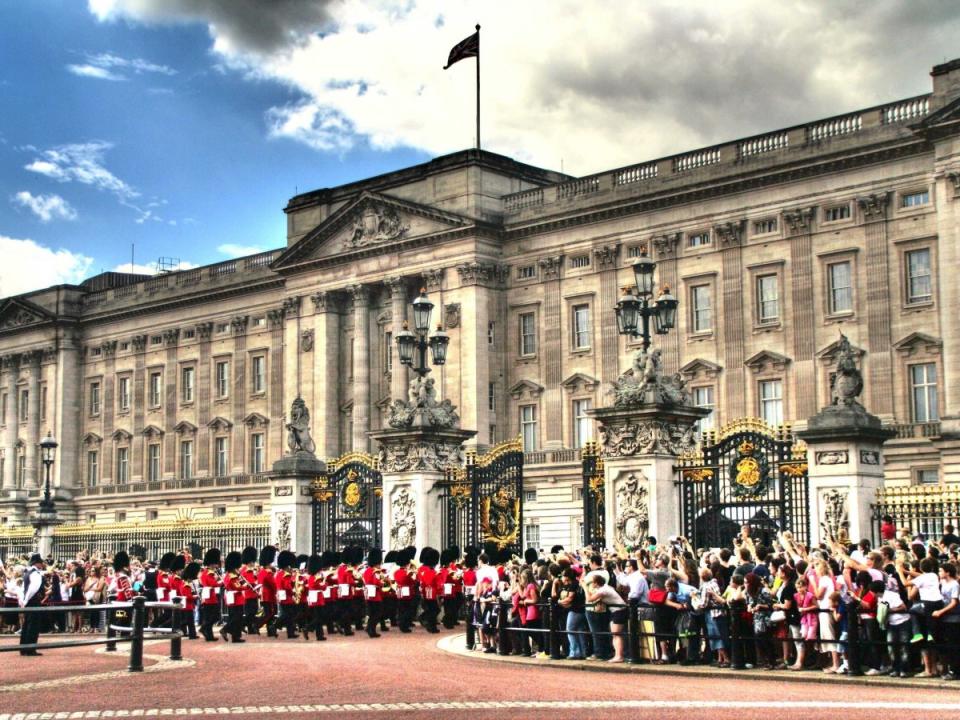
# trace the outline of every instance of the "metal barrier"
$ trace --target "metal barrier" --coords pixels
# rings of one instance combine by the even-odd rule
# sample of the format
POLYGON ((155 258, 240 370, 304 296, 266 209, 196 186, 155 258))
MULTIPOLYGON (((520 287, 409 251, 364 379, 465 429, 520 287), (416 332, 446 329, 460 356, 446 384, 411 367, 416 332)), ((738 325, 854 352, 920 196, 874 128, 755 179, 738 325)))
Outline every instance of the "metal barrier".
POLYGON ((182 630, 180 597, 171 602, 148 602, 142 597, 135 597, 129 602, 92 605, 0 608, 0 614, 20 614, 107 611, 108 619, 103 638, 24 644, 0 644, 0 653, 101 645, 106 645, 106 652, 115 652, 117 643, 130 643, 130 658, 128 672, 143 672, 143 652, 145 635, 170 635, 169 660, 182 661, 182 630), (170 627, 148 627, 146 623, 147 608, 169 609, 171 613, 170 627), (130 610, 130 625, 116 624, 115 612, 130 610))

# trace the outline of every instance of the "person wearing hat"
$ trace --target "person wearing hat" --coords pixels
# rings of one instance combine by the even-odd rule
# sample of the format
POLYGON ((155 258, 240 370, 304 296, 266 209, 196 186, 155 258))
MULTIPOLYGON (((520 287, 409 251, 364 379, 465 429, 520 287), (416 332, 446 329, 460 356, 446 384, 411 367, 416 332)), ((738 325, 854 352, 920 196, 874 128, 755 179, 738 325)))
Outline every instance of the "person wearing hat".
POLYGON ((383 590, 380 566, 382 562, 382 551, 378 548, 370 548, 367 557, 367 566, 362 575, 367 615, 366 632, 370 638, 378 638, 382 636, 376 630, 382 618, 383 608, 383 590))
POLYGON ((274 564, 277 553, 277 547, 268 544, 261 549, 259 557, 259 564, 260 568, 257 574, 257 584, 260 589, 260 602, 263 612, 257 623, 257 631, 265 625, 268 637, 277 637, 275 623, 277 612, 275 574, 274 564))
POLYGON ((203 568, 199 575, 201 633, 206 641, 211 642, 216 641, 213 631, 213 626, 220 618, 220 610, 219 597, 221 589, 220 579, 218 573, 221 562, 221 550, 214 548, 209 548, 203 556, 203 568))
POLYGON ((259 634, 259 628, 257 624, 257 616, 259 609, 259 594, 257 586, 257 570, 256 565, 258 554, 256 547, 248 546, 243 549, 241 555, 243 564, 241 568, 240 573, 244 581, 244 615, 243 622, 245 630, 248 634, 259 634))
POLYGON ((415 553, 415 548, 406 548, 398 552, 397 567, 393 574, 394 583, 397 589, 397 613, 398 625, 402 633, 411 633, 417 608, 416 597, 416 569, 413 564, 415 553))
MULTIPOLYGON (((23 576, 22 596, 20 606, 26 608, 39 607, 44 599, 44 577, 46 565, 40 553, 34 553, 29 560, 29 565, 23 576)), ((24 616, 24 621, 21 631, 19 644, 23 646, 37 644, 41 627, 41 614, 37 612, 26 612, 24 616)), ((21 649, 20 654, 24 656, 38 656, 42 654, 33 648, 25 650, 21 649)))
MULTIPOLYGON (((171 575, 171 565, 177 557, 176 553, 168 552, 162 555, 158 565, 156 597, 158 602, 168 602, 170 598, 172 573, 171 575)), ((157 608, 151 626, 156 627, 164 626, 169 624, 171 614, 170 610, 157 608)))
POLYGON ((297 638, 296 621, 297 607, 294 595, 295 585, 295 578, 293 569, 296 564, 296 555, 287 549, 279 553, 277 559, 279 570, 276 574, 275 579, 277 590, 278 613, 276 627, 277 631, 285 627, 288 639, 297 638))
MULTIPOLYGON (((130 571, 130 558, 126 551, 117 551, 114 556, 113 562, 114 574, 108 589, 108 595, 113 603, 127 603, 132 600, 134 593, 129 575, 130 571)), ((132 618, 131 613, 125 608, 119 608, 108 612, 108 625, 130 625, 132 618)))
POLYGON ((243 628, 244 586, 240 573, 242 562, 242 554, 238 551, 232 551, 227 554, 224 565, 226 571, 222 582, 223 592, 228 614, 228 622, 220 629, 220 634, 224 641, 230 640, 235 643, 241 643, 246 641, 241 637, 243 628))
POLYGON ((337 592, 337 600, 336 604, 337 610, 337 620, 342 634, 346 636, 354 635, 353 626, 353 593, 355 581, 355 574, 349 563, 353 556, 353 547, 347 547, 340 554, 340 562, 336 570, 337 592))
POLYGON ((422 549, 420 555, 420 566, 417 572, 417 579, 419 584, 422 605, 421 616, 421 623, 426 630, 431 633, 438 633, 437 618, 439 614, 437 581, 438 577, 435 568, 440 558, 440 553, 434 548, 427 546, 422 549))
POLYGON ((171 566, 171 570, 174 574, 171 580, 171 602, 176 598, 181 598, 180 631, 186 633, 189 639, 198 639, 194 617, 196 602, 196 595, 193 585, 199 574, 200 564, 191 562, 187 565, 187 556, 179 555, 171 566))
POLYGON ((304 638, 309 641, 310 629, 315 632, 317 641, 325 641, 324 626, 326 620, 325 606, 323 569, 324 564, 323 559, 320 555, 314 554, 309 557, 306 568, 307 578, 306 584, 307 594, 306 599, 309 615, 309 621, 304 628, 304 638))

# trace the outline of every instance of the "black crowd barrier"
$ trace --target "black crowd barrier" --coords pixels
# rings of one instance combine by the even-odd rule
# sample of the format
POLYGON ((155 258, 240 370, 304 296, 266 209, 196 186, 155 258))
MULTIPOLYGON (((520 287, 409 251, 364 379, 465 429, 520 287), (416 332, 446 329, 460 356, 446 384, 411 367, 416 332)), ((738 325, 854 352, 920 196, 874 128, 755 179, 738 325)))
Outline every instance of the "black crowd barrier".
MULTIPOLYGON (((844 673, 854 676, 864 675, 865 668, 895 665, 895 655, 907 656, 910 667, 917 664, 917 652, 936 651, 945 661, 952 672, 960 671, 960 644, 943 638, 942 626, 932 633, 935 639, 931 642, 927 636, 917 643, 911 640, 912 632, 906 634, 907 639, 891 639, 875 620, 863 621, 858 601, 846 602, 846 632, 836 629, 834 639, 805 639, 793 636, 775 637, 772 624, 768 632, 756 635, 750 620, 743 619, 748 607, 743 603, 708 609, 694 610, 688 607, 676 614, 694 616, 699 619, 687 625, 696 630, 688 633, 670 632, 648 632, 644 625, 661 606, 631 600, 622 605, 606 607, 610 609, 627 608, 626 628, 621 631, 568 630, 558 625, 564 613, 555 599, 535 604, 541 611, 542 627, 526 627, 508 619, 512 604, 498 598, 497 623, 493 629, 495 651, 500 655, 524 654, 525 642, 521 638, 546 637, 545 643, 536 642, 552 660, 566 659, 563 649, 570 635, 582 636, 590 643, 594 637, 622 637, 624 641, 624 662, 635 664, 654 661, 654 657, 644 657, 643 645, 652 639, 653 645, 647 655, 659 655, 659 641, 684 644, 688 654, 686 660, 698 665, 713 652, 710 648, 710 641, 722 640, 728 649, 731 669, 747 669, 748 664, 760 667, 758 662, 748 663, 762 648, 770 654, 766 664, 773 664, 776 658, 776 643, 810 643, 811 649, 806 661, 818 660, 817 643, 833 644, 845 658, 848 668, 844 673), (730 633, 721 636, 709 634, 702 619, 710 610, 722 610, 730 633)), ((467 648, 473 650, 477 642, 477 628, 474 623, 476 599, 467 603, 467 648)), ((834 611, 827 609, 817 609, 821 616, 834 611)), ((907 619, 907 628, 913 620, 907 619)), ((960 624, 957 633, 960 640, 960 624)))
POLYGON ((58 640, 28 644, 0 644, 0 653, 43 650, 85 646, 106 645, 106 652, 115 652, 119 643, 130 643, 130 658, 128 668, 130 672, 143 672, 143 651, 145 635, 169 636, 170 641, 169 660, 182 661, 182 617, 183 609, 178 598, 173 602, 148 602, 142 597, 136 597, 128 602, 66 606, 62 605, 16 608, 0 608, 0 614, 42 614, 72 612, 107 612, 107 623, 103 637, 78 640, 58 640), (170 610, 169 627, 147 627, 147 609, 170 610))

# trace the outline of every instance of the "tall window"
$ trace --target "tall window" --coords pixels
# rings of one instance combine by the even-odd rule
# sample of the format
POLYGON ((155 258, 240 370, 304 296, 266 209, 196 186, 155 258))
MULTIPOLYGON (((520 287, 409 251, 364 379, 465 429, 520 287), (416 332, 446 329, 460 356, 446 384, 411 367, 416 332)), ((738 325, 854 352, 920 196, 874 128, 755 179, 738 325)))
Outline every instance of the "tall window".
POLYGON ((154 482, 159 480, 161 475, 161 467, 160 463, 161 447, 159 443, 152 443, 148 445, 147 460, 147 477, 148 481, 154 482))
POLYGON ((265 390, 265 356, 260 355, 252 357, 252 393, 263 393, 265 390))
POLYGON ((122 485, 128 483, 129 475, 129 448, 125 447, 121 447, 116 449, 116 458, 115 483, 122 485))
POLYGON ((392 372, 393 368, 393 341, 392 343, 393 333, 388 331, 384 333, 384 367, 386 372, 392 372))
POLYGON ((181 400, 185 403, 192 402, 194 398, 194 388, 195 370, 192 366, 182 368, 181 383, 181 400))
POLYGON ((528 313, 520 313, 519 318, 520 344, 520 355, 532 355, 536 354, 536 336, 535 315, 532 311, 528 313))
POLYGON ((758 276, 756 281, 758 320, 762 324, 776 323, 779 319, 779 297, 778 276, 774 274, 758 276))
POLYGON ((768 380, 759 382, 760 408, 760 417, 768 424, 775 427, 783 423, 783 405, 782 380, 768 380))
POLYGON ((98 451, 94 450, 87 451, 87 487, 93 487, 97 485, 99 478, 99 460, 98 451))
POLYGON ((582 448, 585 443, 593 439, 593 419, 586 414, 592 407, 592 399, 573 400, 574 438, 574 448, 582 448))
POLYGON ((45 385, 40 388, 40 417, 41 421, 46 420, 46 412, 48 395, 47 391, 47 387, 45 385))
POLYGON ((494 344, 495 330, 495 322, 493 321, 488 322, 487 335, 488 346, 492 348, 494 344))
POLYGON ((709 332, 712 328, 712 306, 710 288, 707 284, 691 287, 692 324, 694 332, 709 332))
POLYGON ((590 309, 588 305, 584 304, 574 306, 572 310, 573 318, 573 339, 575 349, 585 349, 589 348, 591 344, 590 333, 590 309))
POLYGON ((229 362, 225 361, 217 361, 215 365, 215 387, 216 397, 222 399, 228 397, 229 393, 229 362))
POLYGON ((939 421, 938 405, 936 364, 932 363, 925 364, 911 365, 909 369, 911 388, 913 421, 919 423, 939 421))
POLYGON ((536 405, 525 405, 520 407, 520 425, 523 450, 527 452, 535 450, 537 446, 537 410, 536 405))
POLYGON ((496 408, 496 384, 493 382, 488 382, 488 408, 490 412, 495 412, 496 408))
MULTIPOLYGON (((715 411, 714 389, 712 385, 692 388, 692 396, 693 404, 698 407, 715 411)), ((696 428, 697 432, 701 434, 705 431, 712 429, 714 426, 714 412, 697 421, 696 428)))
POLYGON ((162 395, 162 374, 159 372, 151 372, 149 378, 149 405, 152 407, 158 407, 161 405, 162 395))
POLYGON ((19 414, 19 420, 22 422, 27 422, 29 415, 29 409, 28 405, 29 397, 29 391, 25 389, 21 389, 19 395, 19 404, 18 408, 19 414))
POLYGON ((852 294, 852 280, 851 263, 846 261, 828 264, 828 287, 829 309, 830 314, 853 311, 852 294))
POLYGON ((540 528, 538 523, 525 523, 523 530, 523 538, 525 548, 530 548, 539 549, 540 545, 540 528))
POLYGON ((255 433, 251 435, 251 473, 261 473, 264 469, 264 433, 255 433))
POLYGON ((98 415, 100 412, 100 382, 92 382, 89 387, 89 409, 90 415, 98 415))
POLYGON ((193 441, 189 440, 183 440, 180 444, 180 479, 187 479, 192 477, 193 445, 193 441))
POLYGON ((914 303, 929 302, 932 296, 930 250, 926 248, 912 251, 906 253, 906 277, 907 303, 914 303))
POLYGON ((118 392, 118 409, 121 411, 127 411, 130 407, 130 377, 119 377, 118 392))
POLYGON ((26 479, 26 458, 24 449, 19 449, 17 457, 16 475, 17 477, 17 487, 21 488, 25 487, 26 479))
POLYGON ((215 440, 215 463, 216 475, 222 477, 229 474, 228 459, 228 439, 225 437, 217 437, 215 440))

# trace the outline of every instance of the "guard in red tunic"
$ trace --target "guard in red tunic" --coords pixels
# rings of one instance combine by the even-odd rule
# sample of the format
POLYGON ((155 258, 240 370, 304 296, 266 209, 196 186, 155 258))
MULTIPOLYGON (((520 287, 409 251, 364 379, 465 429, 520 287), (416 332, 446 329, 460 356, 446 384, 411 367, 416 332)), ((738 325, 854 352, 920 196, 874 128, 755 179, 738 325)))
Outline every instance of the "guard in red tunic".
POLYGON ((257 585, 257 570, 256 565, 258 554, 256 547, 246 546, 241 553, 242 565, 240 573, 244 581, 244 612, 243 623, 245 631, 249 634, 260 634, 257 625, 257 615, 259 608, 259 597, 257 585))
MULTIPOLYGON (((118 551, 114 556, 113 564, 114 574, 108 589, 108 596, 111 602, 118 603, 128 603, 133 599, 134 593, 129 576, 130 568, 130 560, 128 554, 123 551, 118 551)), ((119 608, 108 613, 108 625, 130 626, 132 614, 127 608, 119 608)))
POLYGON ((273 546, 266 546, 261 549, 259 557, 259 564, 260 568, 257 575, 257 584, 260 588, 260 604, 263 611, 257 622, 257 630, 264 625, 267 627, 267 635, 272 638, 277 636, 275 624, 277 612, 274 562, 277 554, 277 549, 273 546))
POLYGON ((367 566, 362 575, 367 617, 366 630, 369 637, 374 638, 382 637, 376 629, 382 618, 383 608, 383 583, 381 575, 382 553, 379 548, 371 548, 367 556, 367 566))
POLYGON ((442 622, 445 628, 451 629, 457 625, 462 589, 461 570, 457 564, 459 556, 459 549, 455 547, 445 549, 441 554, 440 561, 442 567, 438 574, 437 582, 439 589, 443 612, 442 622))
POLYGON ((475 647, 475 633, 477 625, 476 611, 477 581, 478 551, 473 547, 468 546, 465 550, 462 578, 463 586, 463 599, 465 606, 466 632, 466 640, 467 648, 471 650, 475 647))
POLYGON ((203 568, 199 575, 201 633, 206 641, 212 642, 216 640, 213 631, 213 626, 220 618, 220 603, 221 583, 219 575, 219 570, 221 563, 221 553, 219 549, 211 548, 206 551, 203 560, 203 568))
POLYGON ((306 601, 309 613, 309 622, 305 625, 303 633, 305 639, 309 640, 311 629, 315 632, 317 642, 326 640, 324 631, 325 615, 325 608, 323 562, 321 556, 314 554, 308 558, 306 570, 307 575, 306 586, 306 601))
POLYGON ((415 555, 415 548, 409 547, 398 552, 397 568, 393 574, 394 583, 397 590, 397 615, 399 628, 402 633, 411 633, 416 613, 417 603, 417 586, 416 569, 413 563, 413 559, 415 555))
POLYGON ((296 630, 296 620, 297 604, 294 596, 295 584, 294 567, 296 563, 296 556, 293 552, 286 550, 279 552, 277 560, 279 570, 275 576, 278 608, 277 631, 285 627, 288 638, 292 639, 297 637, 296 630))
POLYGON ((428 546, 422 549, 420 555, 420 566, 417 572, 417 579, 420 587, 421 603, 421 623, 426 630, 431 633, 438 633, 437 620, 439 612, 438 599, 437 574, 435 568, 439 561, 440 555, 436 549, 428 546))
MULTIPOLYGON (((169 602, 170 598, 171 578, 171 565, 177 557, 175 553, 167 552, 162 555, 158 565, 156 595, 157 593, 157 601, 162 603, 169 602)), ((151 624, 152 627, 169 626, 171 614, 168 609, 157 608, 154 614, 154 618, 151 624)))
POLYGON ((352 626, 352 607, 353 587, 355 580, 353 572, 348 563, 349 552, 347 547, 341 555, 341 560, 336 570, 337 596, 337 620, 341 633, 346 636, 350 636, 354 634, 352 626))
POLYGON ((227 623, 220 629, 220 634, 224 641, 231 640, 235 643, 241 643, 246 641, 242 638, 243 622, 244 596, 243 592, 244 586, 240 573, 242 562, 242 554, 236 550, 227 554, 224 565, 226 571, 222 582, 224 601, 228 614, 227 623))
POLYGON ((183 597, 183 609, 181 613, 181 622, 182 630, 185 629, 189 639, 198 639, 194 617, 197 597, 195 585, 201 568, 200 564, 195 562, 189 562, 176 580, 175 588, 179 596, 183 597))

